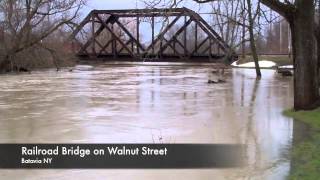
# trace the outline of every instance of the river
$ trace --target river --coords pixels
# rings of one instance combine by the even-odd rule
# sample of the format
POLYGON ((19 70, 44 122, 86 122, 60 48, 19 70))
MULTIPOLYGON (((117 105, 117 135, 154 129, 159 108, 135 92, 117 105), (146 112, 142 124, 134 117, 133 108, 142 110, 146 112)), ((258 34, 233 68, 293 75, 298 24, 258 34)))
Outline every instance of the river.
POLYGON ((0 143, 242 143, 248 145, 248 155, 249 165, 243 168, 235 169, 175 170, 30 170, 0 170, 0 179, 53 179, 98 179, 102 176, 106 179, 245 179, 285 179, 290 170, 290 161, 286 155, 292 144, 293 130, 293 120, 282 115, 283 110, 292 107, 293 101, 293 95, 292 78, 279 76, 274 70, 262 70, 262 80, 256 80, 254 69, 231 69, 226 71, 225 75, 226 83, 216 84, 207 84, 208 79, 217 78, 211 72, 213 67, 196 65, 190 66, 174 64, 144 64, 140 65, 104 64, 91 66, 85 65, 77 65, 72 72, 65 68, 59 72, 52 70, 35 71, 30 74, 8 75, 0 75, 0 143))

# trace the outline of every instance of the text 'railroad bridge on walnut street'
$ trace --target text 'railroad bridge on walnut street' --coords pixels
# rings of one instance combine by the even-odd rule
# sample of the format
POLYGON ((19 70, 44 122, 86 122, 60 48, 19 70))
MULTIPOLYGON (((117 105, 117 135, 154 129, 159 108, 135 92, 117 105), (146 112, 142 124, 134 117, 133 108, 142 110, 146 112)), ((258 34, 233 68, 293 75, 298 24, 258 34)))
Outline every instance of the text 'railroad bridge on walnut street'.
POLYGON ((212 27, 197 13, 187 8, 175 8, 173 9, 139 9, 117 10, 93 10, 87 16, 77 27, 73 32, 70 38, 72 42, 72 49, 80 59, 85 59, 89 60, 95 58, 106 60, 119 60, 123 59, 133 61, 186 61, 217 62, 222 61, 229 64, 236 60, 237 56, 212 27))

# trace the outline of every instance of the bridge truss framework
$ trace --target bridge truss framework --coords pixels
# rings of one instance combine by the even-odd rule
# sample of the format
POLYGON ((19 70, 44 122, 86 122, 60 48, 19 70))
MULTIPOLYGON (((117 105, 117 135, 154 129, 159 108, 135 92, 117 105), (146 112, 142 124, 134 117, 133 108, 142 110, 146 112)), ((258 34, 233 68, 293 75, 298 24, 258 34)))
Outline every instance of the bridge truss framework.
POLYGON ((149 59, 161 61, 177 60, 182 61, 194 60, 195 59, 213 62, 216 60, 227 59, 228 63, 234 62, 236 56, 233 51, 199 14, 187 8, 176 8, 172 9, 139 9, 117 10, 95 10, 91 11, 72 33, 71 38, 73 49, 79 57, 86 58, 98 58, 111 59, 124 58, 134 60, 142 60, 149 59), (147 18, 151 28, 151 42, 147 45, 141 42, 141 37, 140 23, 147 18), (156 36, 155 27, 155 18, 160 18, 169 20, 165 27, 164 25, 156 36), (193 23, 194 27, 193 32, 188 34, 188 27, 193 23), (199 37, 199 31, 202 31, 202 38, 199 37), (178 21, 183 22, 178 25, 178 21))

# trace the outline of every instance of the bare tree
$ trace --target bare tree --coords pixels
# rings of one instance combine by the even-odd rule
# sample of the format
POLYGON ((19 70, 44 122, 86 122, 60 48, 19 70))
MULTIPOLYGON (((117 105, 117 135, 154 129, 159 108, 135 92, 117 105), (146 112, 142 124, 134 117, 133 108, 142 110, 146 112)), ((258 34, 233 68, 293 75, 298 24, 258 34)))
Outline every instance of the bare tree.
MULTIPOLYGON (((213 28, 217 30, 224 41, 233 49, 235 49, 242 44, 244 50, 244 45, 247 39, 242 39, 237 38, 240 33, 240 27, 244 27, 244 36, 245 36, 247 29, 253 29, 250 37, 252 43, 255 43, 254 37, 255 31, 254 29, 258 23, 254 23, 258 16, 260 8, 258 4, 256 11, 251 10, 252 6, 253 5, 247 6, 251 8, 250 9, 251 21, 246 22, 244 18, 248 15, 246 15, 247 9, 245 5, 247 3, 244 1, 218 1, 212 4, 212 13, 206 13, 212 15, 213 22, 212 23, 213 28)), ((174 7, 173 5, 177 6, 176 1, 154 0, 143 1, 148 7, 152 4, 151 8, 159 7, 159 5, 171 8, 174 7)), ((257 76, 260 77, 261 75, 260 68, 258 63, 258 59, 257 50, 254 44, 251 51, 252 52, 256 66, 257 76)))
POLYGON ((258 12, 260 8, 260 2, 258 2, 258 6, 257 10, 256 15, 253 15, 252 10, 252 5, 250 0, 247 0, 247 8, 248 6, 247 12, 248 10, 249 27, 250 40, 251 50, 253 58, 255 65, 256 73, 257 77, 261 77, 261 73, 258 60, 259 61, 257 52, 256 45, 254 37, 254 21, 257 16, 258 12))
MULTIPOLYGON (((290 25, 292 34, 293 59, 295 68, 294 85, 294 107, 296 110, 307 109, 312 109, 316 106, 319 99, 318 74, 317 61, 315 48, 316 48, 315 38, 314 34, 316 27, 314 20, 315 18, 315 0, 297 0, 293 3, 287 0, 283 1, 277 0, 259 0, 266 6, 277 12, 281 15, 286 18, 290 25)), ((216 0, 195 0, 196 2, 201 3, 210 2, 216 0)))
POLYGON ((294 106, 296 110, 305 109, 311 109, 315 107, 319 99, 318 76, 316 53, 315 48, 316 46, 314 33, 316 29, 315 18, 315 2, 312 0, 297 0, 293 3, 287 1, 283 2, 276 0, 261 0, 262 4, 263 3, 286 18, 290 25, 292 33, 293 58, 295 70, 294 83, 294 87, 295 91, 294 96, 295 101, 294 106))
POLYGON ((57 0, 53 1, 49 0, 2 0, 0 3, 0 16, 3 18, 1 24, 4 35, 3 48, 4 46, 3 58, 0 62, 0 69, 1 71, 9 69, 13 67, 13 62, 16 55, 29 49, 37 45, 37 46, 42 47, 41 42, 53 33, 67 24, 73 24, 73 21, 79 13, 80 8, 84 5, 84 0, 57 0))
POLYGON ((245 23, 242 23, 241 20, 240 14, 242 13, 241 4, 242 6, 242 1, 218 1, 214 3, 211 3, 212 11, 212 17, 213 21, 212 26, 216 29, 217 29, 221 36, 224 40, 226 42, 232 47, 237 47, 237 41, 240 41, 237 37, 240 31, 239 27, 245 26, 245 23))
MULTIPOLYGON (((290 26, 292 39, 292 46, 293 60, 295 69, 294 84, 294 107, 296 110, 307 109, 311 109, 315 108, 319 101, 318 72, 318 61, 320 55, 317 56, 315 36, 319 37, 319 26, 315 22, 315 18, 316 0, 295 0, 293 3, 288 0, 246 0, 248 7, 247 9, 249 22, 249 31, 251 39, 251 48, 254 54, 256 50, 255 45, 254 35, 252 32, 255 19, 259 15, 261 10, 260 6, 260 2, 285 18, 288 22, 290 26), (257 9, 255 15, 252 11, 252 6, 253 2, 257 3, 259 8, 257 9)), ((222 0, 192 0, 199 3, 204 3, 218 1, 222 0)), ((258 65, 257 54, 255 58, 255 64, 258 65)), ((257 75, 259 76, 259 71, 257 68, 257 75)), ((160 0, 156 1, 160 3, 160 0)), ((319 43, 319 38, 318 39, 318 45, 319 43)))

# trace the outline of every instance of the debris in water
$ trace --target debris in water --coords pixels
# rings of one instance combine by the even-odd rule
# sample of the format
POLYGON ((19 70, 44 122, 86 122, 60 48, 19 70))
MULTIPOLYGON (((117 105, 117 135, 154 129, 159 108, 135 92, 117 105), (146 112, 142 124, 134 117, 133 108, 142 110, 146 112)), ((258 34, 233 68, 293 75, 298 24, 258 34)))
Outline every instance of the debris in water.
POLYGON ((291 70, 291 68, 289 68, 277 67, 276 69, 277 73, 281 74, 283 76, 293 76, 293 74, 291 70))
POLYGON ((209 84, 213 84, 226 83, 226 81, 224 80, 218 79, 217 81, 211 80, 209 78, 208 83, 209 84))

